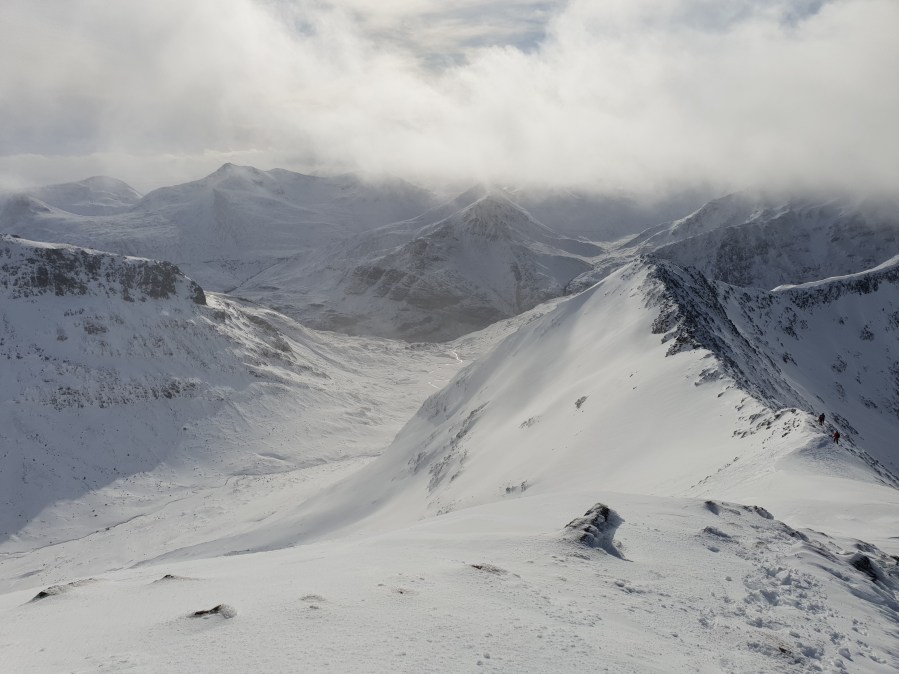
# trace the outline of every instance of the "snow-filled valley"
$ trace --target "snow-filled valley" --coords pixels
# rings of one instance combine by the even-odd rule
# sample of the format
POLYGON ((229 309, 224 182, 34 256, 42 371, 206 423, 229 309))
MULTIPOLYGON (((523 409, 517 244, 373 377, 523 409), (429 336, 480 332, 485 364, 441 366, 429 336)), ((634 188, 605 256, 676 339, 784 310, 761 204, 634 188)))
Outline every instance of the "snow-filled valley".
POLYGON ((4 196, 0 207, 0 448, 0 651, 10 672, 332 671, 893 672, 899 669, 899 211, 890 204, 730 195, 639 233, 604 224, 601 203, 538 197, 490 187, 440 196, 404 183, 368 184, 350 176, 325 178, 227 165, 205 179, 141 196, 117 180, 95 179, 4 196))

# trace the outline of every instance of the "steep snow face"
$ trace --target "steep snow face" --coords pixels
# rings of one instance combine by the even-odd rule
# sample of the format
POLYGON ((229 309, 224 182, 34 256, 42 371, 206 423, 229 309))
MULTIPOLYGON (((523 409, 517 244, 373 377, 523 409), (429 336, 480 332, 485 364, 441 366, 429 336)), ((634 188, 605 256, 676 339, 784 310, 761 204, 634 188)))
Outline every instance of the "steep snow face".
POLYGON ((894 266, 812 287, 752 294, 667 264, 633 263, 591 289, 560 304, 554 312, 523 327, 427 402, 378 461, 299 512, 293 530, 259 531, 247 545, 280 545, 346 526, 352 529, 385 525, 518 496, 592 488, 664 495, 723 496, 789 506, 788 515, 803 526, 839 528, 830 518, 852 520, 840 534, 884 539, 883 522, 897 516, 896 395, 894 315, 898 300, 894 266), (843 496, 822 502, 824 493, 840 493, 854 503, 862 494, 878 504, 868 522, 841 514, 843 496), (848 437, 835 444, 830 437, 835 428, 848 437), (828 422, 819 427, 816 416, 826 410, 828 422))
POLYGON ((95 176, 81 181, 40 187, 26 192, 28 194, 60 210, 79 215, 89 216, 108 215, 123 213, 137 204, 142 196, 127 184, 114 178, 103 176, 95 176))
MULTIPOLYGON (((264 484, 273 502, 301 486, 303 469, 328 464, 322 483, 380 451, 425 396, 460 367, 459 357, 440 349, 410 349, 398 344, 318 335, 275 313, 208 294, 171 264, 3 237, 0 243, 0 544, 7 554, 77 539, 161 510, 181 500, 188 509, 179 527, 194 542, 218 528, 241 529, 241 495, 251 482, 264 484), (217 488, 234 501, 230 509, 212 505, 217 488), (204 516, 189 517, 191 504, 204 516)), ((148 540, 130 550, 177 545, 168 531, 137 520, 133 526, 148 540)), ((120 551, 105 549, 104 564, 121 561, 120 551)))
POLYGON ((590 267, 588 258, 602 251, 594 244, 560 236, 532 218, 527 212, 498 194, 487 194, 448 217, 410 231, 422 219, 381 228, 359 238, 349 247, 347 257, 333 256, 311 270, 293 262, 266 271, 238 290, 238 294, 260 300, 264 298, 317 328, 411 340, 446 341, 527 310, 548 299, 562 295, 569 280, 590 267))
POLYGON ((802 285, 781 287, 772 292, 738 288, 720 283, 710 283, 695 269, 686 271, 669 264, 660 265, 655 272, 666 288, 664 308, 653 328, 670 342, 669 354, 696 347, 711 350, 725 373, 769 408, 797 407, 812 413, 823 412, 828 421, 821 430, 840 431, 844 450, 860 455, 888 484, 897 484, 899 457, 895 441, 899 416, 899 256, 870 271, 802 285))
POLYGON ((773 207, 754 207, 744 198, 732 197, 725 202, 713 202, 693 215, 650 237, 642 245, 642 250, 655 249, 655 254, 679 265, 696 267, 709 277, 735 285, 769 289, 785 283, 800 283, 869 269, 899 253, 899 205, 866 203, 851 205, 805 201, 773 207), (705 212, 714 206, 713 214, 705 212))
POLYGON ((682 267, 695 267, 709 278, 739 286, 769 289, 788 283, 801 283, 870 269, 899 253, 899 201, 854 201, 813 197, 798 198, 788 201, 737 193, 710 201, 686 217, 650 228, 635 236, 608 246, 604 253, 594 260, 594 268, 569 283, 572 293, 583 290, 644 253, 669 260, 682 267))

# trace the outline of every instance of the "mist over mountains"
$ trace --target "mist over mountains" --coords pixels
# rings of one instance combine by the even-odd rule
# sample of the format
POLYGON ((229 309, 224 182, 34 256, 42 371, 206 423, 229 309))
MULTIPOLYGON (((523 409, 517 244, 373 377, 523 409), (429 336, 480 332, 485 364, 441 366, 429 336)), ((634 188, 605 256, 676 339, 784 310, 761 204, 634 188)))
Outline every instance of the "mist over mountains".
POLYGON ((0 670, 25 674, 72 672, 503 672, 892 674, 899 671, 899 91, 899 2, 892 0, 230 0, 0 1, 0 303, 0 670))
MULTIPOLYGON (((274 308, 318 328, 410 340, 444 341, 530 309, 540 302, 585 287, 637 255, 652 253, 685 266, 699 266, 709 277, 736 285, 769 288, 868 269, 898 253, 895 203, 889 200, 779 198, 737 193, 708 202, 690 214, 625 238, 654 213, 650 207, 568 193, 476 188, 448 197, 399 181, 368 183, 352 176, 314 177, 282 170, 265 171, 226 164, 204 179, 153 191, 140 199, 128 186, 108 178, 5 195, 0 206, 2 231, 36 239, 84 246, 173 262, 208 290, 229 292, 274 308), (539 222, 533 211, 551 219, 539 222)), ((672 210, 672 202, 655 206, 660 215, 672 210)))

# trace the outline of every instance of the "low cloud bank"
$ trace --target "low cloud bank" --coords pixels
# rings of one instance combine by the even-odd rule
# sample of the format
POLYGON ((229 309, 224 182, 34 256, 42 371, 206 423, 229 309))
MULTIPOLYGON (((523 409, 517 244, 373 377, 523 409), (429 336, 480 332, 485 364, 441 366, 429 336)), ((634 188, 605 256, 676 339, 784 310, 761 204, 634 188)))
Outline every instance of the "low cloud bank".
POLYGON ((108 172, 145 189, 202 175, 225 161, 302 170, 353 171, 439 183, 479 181, 657 195, 707 184, 721 190, 746 187, 890 192, 899 182, 899 87, 897 82, 899 5, 895 0, 605 0, 474 2, 466 0, 392 0, 371 8, 359 0, 324 2, 236 0, 155 1, 54 0, 38 3, 14 2, 0 6, 0 60, 17 67, 0 69, 0 183, 49 182, 108 172))

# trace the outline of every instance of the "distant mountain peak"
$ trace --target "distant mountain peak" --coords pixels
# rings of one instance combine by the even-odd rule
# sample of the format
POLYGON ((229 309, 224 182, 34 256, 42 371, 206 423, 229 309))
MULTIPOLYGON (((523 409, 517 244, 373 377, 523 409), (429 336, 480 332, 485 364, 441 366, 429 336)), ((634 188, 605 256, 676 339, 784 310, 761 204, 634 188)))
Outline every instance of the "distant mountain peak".
POLYGON ((22 193, 13 195, 6 203, 3 209, 1 219, 5 222, 9 222, 30 215, 46 214, 51 213, 53 209, 44 202, 29 194, 22 193))
MULTIPOLYGON (((119 214, 130 209, 140 201, 141 195, 125 182, 108 176, 93 176, 76 182, 64 183, 44 186, 27 190, 16 197, 28 197, 61 211, 77 215, 96 216, 119 214)), ((39 208, 31 212, 49 212, 39 208)))

